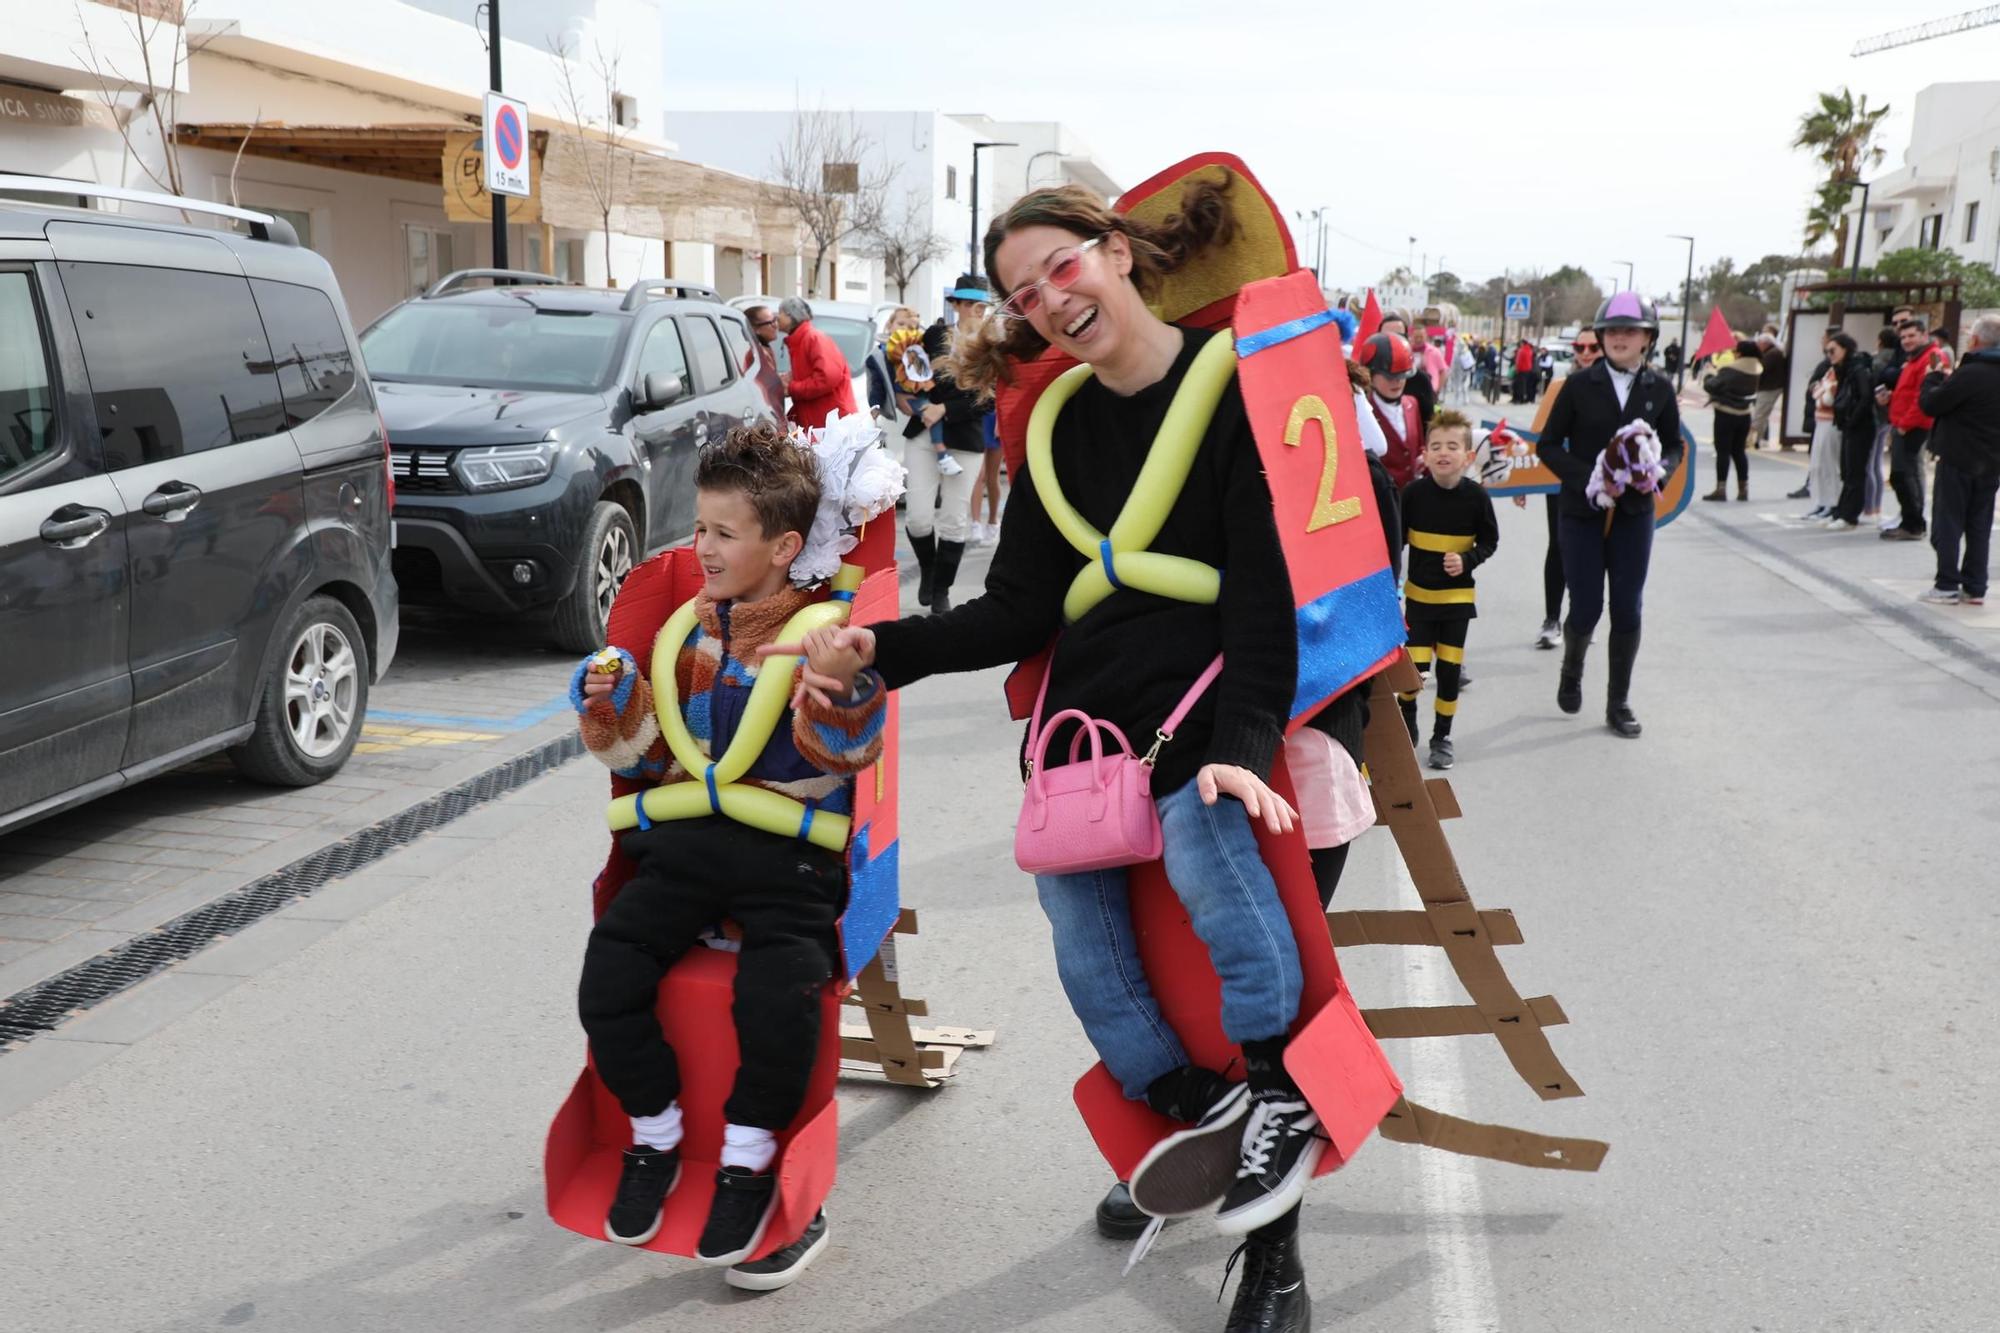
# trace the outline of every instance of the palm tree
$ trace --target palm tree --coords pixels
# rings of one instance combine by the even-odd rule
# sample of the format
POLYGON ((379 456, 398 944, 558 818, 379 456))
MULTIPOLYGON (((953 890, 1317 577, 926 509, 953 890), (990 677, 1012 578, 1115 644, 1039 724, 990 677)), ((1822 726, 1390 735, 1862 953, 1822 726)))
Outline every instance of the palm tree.
POLYGON ((1802 116, 1792 147, 1807 150, 1830 171, 1827 179, 1816 188, 1814 204, 1807 213, 1804 238, 1809 247, 1833 236, 1837 258, 1847 253, 1848 219, 1842 214, 1864 162, 1871 167, 1881 162, 1885 151, 1871 142, 1879 124, 1890 108, 1886 105, 1870 108, 1865 94, 1858 99, 1844 86, 1836 93, 1819 93, 1817 108, 1802 116))

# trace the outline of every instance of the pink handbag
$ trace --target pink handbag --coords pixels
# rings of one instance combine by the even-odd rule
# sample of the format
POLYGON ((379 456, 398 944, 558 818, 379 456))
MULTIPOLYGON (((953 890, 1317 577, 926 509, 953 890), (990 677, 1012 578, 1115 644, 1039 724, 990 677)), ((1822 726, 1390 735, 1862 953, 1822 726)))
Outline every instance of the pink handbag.
POLYGON ((1020 868, 1032 874, 1057 874, 1139 864, 1161 856, 1162 832, 1150 786, 1153 764, 1160 750, 1222 669, 1223 657, 1216 657, 1156 733, 1156 742, 1143 758, 1135 756, 1125 734, 1112 723, 1091 718, 1079 709, 1065 709, 1043 724, 1042 711, 1051 672, 1045 672, 1031 720, 1028 747, 1030 775, 1015 837, 1015 858, 1020 868), (1068 764, 1046 767, 1046 750, 1056 725, 1070 718, 1082 724, 1071 744, 1068 764), (1107 733, 1118 748, 1107 756, 1103 740, 1107 733), (1087 737, 1091 752, 1088 760, 1081 760, 1081 749, 1087 737))

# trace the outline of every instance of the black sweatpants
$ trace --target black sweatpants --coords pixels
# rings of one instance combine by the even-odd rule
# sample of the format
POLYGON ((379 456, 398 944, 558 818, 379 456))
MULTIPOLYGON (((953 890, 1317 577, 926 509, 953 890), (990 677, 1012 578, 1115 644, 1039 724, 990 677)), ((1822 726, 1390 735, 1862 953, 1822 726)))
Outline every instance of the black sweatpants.
MULTIPOLYGON (((1449 619, 1420 619, 1409 622, 1407 647, 1420 673, 1429 674, 1434 657, 1437 671, 1433 738, 1450 736, 1457 705, 1466 640, 1470 622, 1470 617, 1449 619)), ((1407 719, 1414 719, 1416 694, 1398 694, 1407 719)))
POLYGON ((1729 472, 1733 464, 1740 489, 1747 488, 1747 445, 1751 418, 1746 414, 1741 415, 1717 411, 1714 416, 1713 437, 1716 460, 1716 487, 1719 492, 1726 487, 1729 472))
POLYGON ((1872 418, 1863 426, 1842 431, 1840 438, 1840 472, 1842 484, 1834 515, 1851 523, 1858 523, 1865 506, 1868 470, 1873 444, 1872 418))
POLYGON ((706 928, 728 917, 743 933, 732 1008, 741 1062, 725 1114, 731 1123, 777 1131, 789 1126, 801 1108, 818 1051, 823 989, 834 973, 836 950, 835 926, 846 897, 846 876, 840 855, 717 816, 626 832, 620 845, 639 867, 591 930, 579 987, 579 1009, 597 1072, 629 1116, 656 1116, 678 1097, 682 1088, 677 1061, 654 1014, 659 982, 706 928))
POLYGON ((1941 590, 1962 592, 1965 596, 1983 599, 1988 589, 1989 548, 2000 478, 1973 474, 1942 458, 1936 466, 1931 539, 1937 558, 1936 587, 1941 590))
POLYGON ((1565 583, 1559 540, 1558 507, 1558 495, 1545 495, 1548 535, 1547 548, 1543 569, 1545 608, 1545 621, 1554 623, 1560 620, 1565 583))

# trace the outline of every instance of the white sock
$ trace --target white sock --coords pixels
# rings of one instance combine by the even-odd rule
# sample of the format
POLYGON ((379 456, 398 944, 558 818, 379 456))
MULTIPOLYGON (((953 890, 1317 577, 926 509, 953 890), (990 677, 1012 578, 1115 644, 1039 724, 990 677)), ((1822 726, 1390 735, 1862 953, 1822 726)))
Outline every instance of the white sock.
POLYGON ((631 1117, 634 1141, 663 1152, 677 1148, 683 1137, 682 1111, 676 1100, 658 1115, 643 1117, 631 1117))
POLYGON ((774 1134, 766 1129, 737 1125, 732 1123, 725 1126, 724 1142, 719 1159, 720 1167, 741 1167, 760 1174, 767 1170, 775 1158, 777 1146, 774 1134))

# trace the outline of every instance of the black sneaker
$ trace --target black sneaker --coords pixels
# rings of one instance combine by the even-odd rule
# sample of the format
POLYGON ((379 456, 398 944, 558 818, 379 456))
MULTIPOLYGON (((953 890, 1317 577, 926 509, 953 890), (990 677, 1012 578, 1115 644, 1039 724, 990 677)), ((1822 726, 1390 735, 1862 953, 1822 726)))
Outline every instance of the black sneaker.
POLYGON ((823 1208, 797 1240, 759 1260, 734 1265, 725 1272, 725 1282, 732 1287, 754 1291, 778 1290, 793 1283, 826 1247, 830 1235, 823 1208))
POLYGON ((1434 736, 1431 742, 1427 762, 1430 769, 1442 771, 1452 769, 1454 761, 1453 741, 1447 736, 1434 736))
POLYGON ((620 1180, 604 1228, 606 1239, 617 1243, 638 1246, 649 1242, 659 1232, 664 1201, 679 1179, 681 1164, 678 1148, 660 1151, 639 1143, 624 1151, 620 1180))
POLYGON ((1215 1205, 1229 1188, 1240 1165, 1242 1135, 1239 1124, 1251 1100, 1246 1084, 1228 1084, 1215 1075, 1219 1087, 1214 1098, 1191 1126, 1167 1136, 1153 1146, 1133 1172, 1129 1188, 1133 1204, 1151 1217, 1187 1216, 1215 1205))
POLYGON ((1241 1158, 1236 1178, 1225 1194, 1216 1218, 1218 1229, 1225 1234, 1246 1234, 1277 1219, 1299 1202, 1328 1140, 1318 1130, 1319 1120, 1307 1102, 1290 1090, 1267 1089, 1255 1094, 1241 1144, 1241 1158))
POLYGON ((1244 1260, 1239 1292, 1231 1308, 1225 1333, 1308 1333, 1311 1326, 1311 1307, 1298 1250, 1297 1234, 1275 1241, 1249 1240, 1237 1248, 1225 1270, 1224 1287, 1239 1256, 1244 1260))
POLYGON ((776 1177, 768 1172, 760 1174, 741 1167, 723 1167, 717 1171, 715 1193, 708 1218, 694 1257, 705 1265, 726 1267, 738 1264, 749 1257, 761 1242, 776 1201, 776 1177))
POLYGON ((1135 1239, 1144 1232, 1151 1219, 1133 1203, 1128 1184, 1121 1181, 1114 1184, 1097 1206, 1095 1216, 1097 1230, 1103 1237, 1119 1240, 1135 1239))

